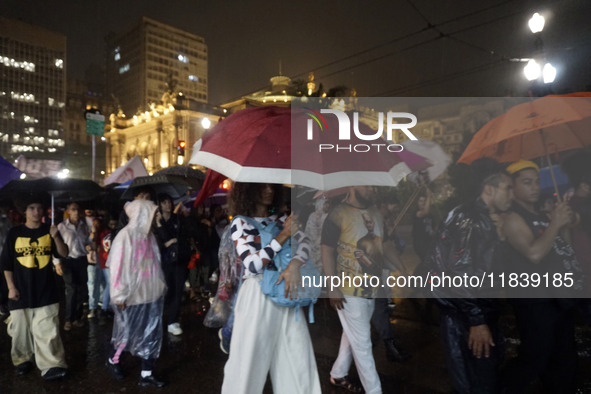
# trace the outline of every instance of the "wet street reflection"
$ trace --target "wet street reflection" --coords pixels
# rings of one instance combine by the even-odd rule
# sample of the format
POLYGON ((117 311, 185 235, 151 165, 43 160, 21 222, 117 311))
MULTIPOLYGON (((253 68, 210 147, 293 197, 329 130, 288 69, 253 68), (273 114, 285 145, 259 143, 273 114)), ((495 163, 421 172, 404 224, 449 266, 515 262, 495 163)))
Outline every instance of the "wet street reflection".
MULTIPOLYGON (((112 327, 112 318, 88 320, 84 327, 73 329, 69 332, 62 332, 70 376, 62 381, 44 382, 37 369, 23 377, 17 377, 10 360, 10 341, 3 323, 0 338, 0 393, 133 393, 162 391, 167 392, 218 393, 221 387, 224 367, 227 357, 220 349, 217 330, 203 327, 204 308, 207 304, 207 299, 191 300, 187 298, 183 303, 182 320, 184 333, 178 337, 165 333, 161 355, 156 364, 155 372, 170 382, 164 389, 142 388, 137 385, 140 367, 138 358, 126 356, 121 361, 127 375, 122 382, 115 381, 105 366, 112 327)), ((424 300, 401 299, 393 310, 392 319, 398 341, 413 355, 406 363, 394 363, 386 359, 384 347, 375 335, 374 355, 385 393, 447 393, 451 392, 440 344, 436 317, 424 300)), ((316 323, 309 326, 314 345, 323 393, 343 393, 340 389, 332 388, 328 382, 329 372, 337 353, 341 330, 336 313, 328 307, 326 300, 319 300, 315 309, 316 323)), ((590 330, 580 323, 577 328, 577 343, 579 358, 579 393, 591 392, 591 350, 590 330)), ((518 342, 514 320, 508 306, 502 319, 507 357, 514 357, 518 342)), ((268 383, 265 392, 273 392, 268 383)))

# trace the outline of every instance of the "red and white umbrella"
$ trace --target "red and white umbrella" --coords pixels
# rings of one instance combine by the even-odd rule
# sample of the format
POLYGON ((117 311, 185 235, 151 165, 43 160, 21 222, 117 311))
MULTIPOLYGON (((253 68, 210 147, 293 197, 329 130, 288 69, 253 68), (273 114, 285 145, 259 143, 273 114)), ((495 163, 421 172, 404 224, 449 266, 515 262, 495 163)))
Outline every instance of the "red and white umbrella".
MULTIPOLYGON (((193 154, 189 163, 202 165, 218 172, 235 181, 243 182, 293 184, 324 190, 357 185, 394 186, 405 176, 412 172, 428 168, 431 164, 427 159, 409 151, 391 152, 387 150, 385 141, 380 140, 381 147, 371 146, 371 142, 358 139, 353 132, 350 141, 338 141, 338 120, 333 117, 327 117, 324 130, 316 129, 311 140, 307 139, 307 127, 310 116, 303 110, 295 110, 269 106, 244 109, 231 115, 219 123, 194 145, 193 154), (320 144, 338 146, 346 149, 329 149, 319 150, 320 144), (346 150, 348 146, 363 146, 357 151, 353 148, 346 150), (368 145, 372 149, 368 152, 363 152, 368 145)), ((361 122, 359 127, 364 134, 376 134, 361 122)))

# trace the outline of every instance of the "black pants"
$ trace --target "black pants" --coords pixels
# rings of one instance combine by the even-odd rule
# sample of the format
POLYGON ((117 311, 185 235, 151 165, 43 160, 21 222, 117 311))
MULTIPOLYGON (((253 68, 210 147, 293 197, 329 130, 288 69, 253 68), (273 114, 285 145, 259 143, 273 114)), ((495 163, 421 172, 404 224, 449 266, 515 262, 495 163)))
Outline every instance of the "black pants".
POLYGON ((4 271, 0 271, 0 305, 7 305, 8 301, 8 289, 5 277, 4 275, 4 271))
POLYGON ((506 375, 506 393, 523 393, 537 378, 543 383, 547 391, 553 393, 575 393, 576 353, 574 333, 574 318, 572 309, 565 309, 555 300, 532 302, 526 302, 516 299, 513 303, 521 341, 518 357, 507 368, 506 375))
POLYGON ((381 340, 389 340, 393 338, 392 328, 390 322, 390 310, 388 306, 389 298, 375 298, 375 304, 374 311, 371 318, 371 323, 378 334, 381 340))
POLYGON ((66 304, 65 307, 65 320, 70 322, 78 320, 82 317, 82 305, 84 301, 88 299, 88 290, 87 283, 88 279, 87 268, 88 263, 86 256, 76 258, 71 258, 63 259, 62 262, 63 277, 65 285, 66 304))
POLYGON ((447 367, 454 392, 465 394, 486 393, 498 393, 498 370, 503 352, 503 340, 499 330, 496 319, 490 319, 488 325, 496 346, 490 348, 490 357, 487 358, 483 356, 479 359, 474 356, 468 345, 470 327, 466 320, 459 315, 442 311, 440 318, 440 331, 444 346, 447 367))
POLYGON ((163 263, 162 266, 164 272, 166 283, 168 288, 166 294, 164 307, 166 315, 166 325, 168 325, 179 322, 180 311, 183 292, 188 273, 188 270, 186 264, 176 263, 163 263))

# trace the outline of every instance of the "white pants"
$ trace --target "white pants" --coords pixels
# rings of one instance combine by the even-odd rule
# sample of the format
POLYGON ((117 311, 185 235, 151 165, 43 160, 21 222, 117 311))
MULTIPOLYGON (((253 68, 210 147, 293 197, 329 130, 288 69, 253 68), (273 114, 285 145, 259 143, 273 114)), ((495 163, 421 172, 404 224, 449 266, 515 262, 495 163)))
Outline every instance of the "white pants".
POLYGON ((11 355, 12 361, 15 366, 28 361, 32 361, 34 355, 37 366, 41 371, 43 376, 50 368, 56 367, 67 368, 63 346, 59 332, 59 304, 56 303, 42 307, 12 310, 8 322, 7 332, 12 338, 12 344, 11 355))
POLYGON ((269 372, 275 394, 312 394, 321 392, 315 357, 304 313, 299 312, 299 321, 296 321, 294 308, 282 307, 277 305, 263 294, 257 278, 246 278, 240 289, 235 308, 235 318, 230 348, 230 356, 225 366, 222 393, 231 394, 254 394, 262 392, 269 372))
POLYGON ((376 368, 372 350, 370 323, 371 317, 373 313, 375 300, 349 296, 345 295, 346 302, 343 303, 344 309, 337 311, 343 330, 338 356, 334 364, 330 373, 332 378, 342 378, 348 375, 352 360, 354 360, 361 382, 367 394, 377 394, 382 392, 381 385, 376 368))

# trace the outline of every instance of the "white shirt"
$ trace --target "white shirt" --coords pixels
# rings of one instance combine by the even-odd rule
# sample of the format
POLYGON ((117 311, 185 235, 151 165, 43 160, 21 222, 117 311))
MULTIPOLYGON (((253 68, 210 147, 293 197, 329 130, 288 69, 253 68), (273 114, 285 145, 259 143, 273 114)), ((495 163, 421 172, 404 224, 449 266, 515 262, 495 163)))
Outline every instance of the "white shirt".
POLYGON ((57 226, 64 242, 69 248, 68 258, 79 258, 87 255, 86 245, 90 244, 89 231, 87 226, 85 220, 79 220, 77 226, 71 223, 69 219, 66 219, 57 226))

